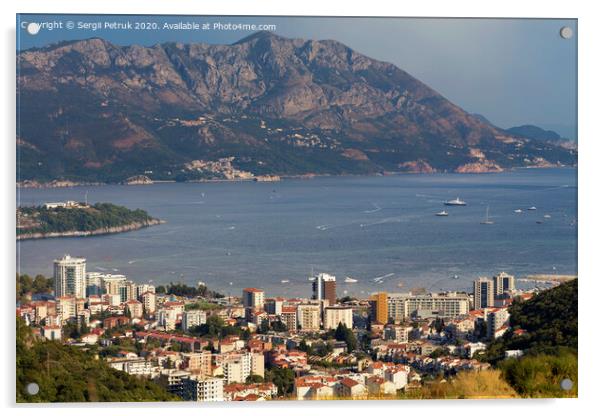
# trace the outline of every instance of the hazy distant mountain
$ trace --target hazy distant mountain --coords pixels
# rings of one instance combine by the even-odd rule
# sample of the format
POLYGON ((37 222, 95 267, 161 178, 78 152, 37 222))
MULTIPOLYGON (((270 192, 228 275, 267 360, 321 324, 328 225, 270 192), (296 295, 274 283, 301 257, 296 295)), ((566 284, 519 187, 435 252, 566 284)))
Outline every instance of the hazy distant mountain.
POLYGON ((521 125, 523 126, 513 127, 505 130, 509 133, 516 136, 550 143, 569 149, 576 150, 577 146, 575 141, 570 139, 564 138, 556 132, 552 130, 546 130, 534 125, 521 125))
POLYGON ((553 141, 564 140, 559 134, 554 131, 550 130, 545 130, 539 127, 532 125, 520 125, 522 126, 513 127, 505 130, 509 133, 518 136, 532 139, 553 141))
POLYGON ((336 41, 288 39, 262 31, 230 45, 164 43, 150 47, 114 45, 101 39, 68 42, 18 53, 18 140, 20 179, 48 180, 58 178, 114 181, 145 173, 152 178, 192 178, 203 163, 233 156, 233 168, 258 174, 369 173, 388 171, 492 171, 515 166, 575 163, 575 151, 505 131, 469 114, 396 66, 364 56, 336 41))

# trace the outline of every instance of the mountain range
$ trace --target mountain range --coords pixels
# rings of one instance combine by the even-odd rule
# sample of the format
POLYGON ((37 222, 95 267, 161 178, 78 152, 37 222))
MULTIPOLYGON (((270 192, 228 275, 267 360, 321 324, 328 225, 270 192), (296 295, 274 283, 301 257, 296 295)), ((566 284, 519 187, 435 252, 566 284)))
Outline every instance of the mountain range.
POLYGON ((576 150, 510 130, 505 130, 467 112, 395 65, 369 58, 334 40, 289 39, 267 32, 258 32, 230 45, 167 43, 150 46, 120 46, 98 38, 64 42, 17 53, 18 180, 48 181, 62 179, 85 181, 115 182, 140 174, 156 180, 184 180, 244 175, 366 174, 392 172, 492 172, 514 167, 576 165, 576 150))

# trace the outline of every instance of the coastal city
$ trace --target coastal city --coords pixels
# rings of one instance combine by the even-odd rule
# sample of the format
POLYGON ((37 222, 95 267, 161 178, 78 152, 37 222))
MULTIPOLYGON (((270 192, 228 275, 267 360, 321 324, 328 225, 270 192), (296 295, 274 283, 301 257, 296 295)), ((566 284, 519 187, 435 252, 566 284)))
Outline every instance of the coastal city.
MULTIPOLYGON (((238 296, 227 296, 210 290, 201 282, 194 288, 180 283, 163 286, 133 282, 127 276, 86 271, 86 258, 65 255, 54 261, 53 281, 40 276, 35 280, 45 280, 49 290, 45 293, 27 292, 17 303, 17 314, 38 339, 65 344, 94 352, 96 360, 104 360, 112 368, 152 382, 184 401, 239 401, 392 398, 403 397, 437 375, 451 375, 488 369, 490 364, 479 358, 490 342, 512 330, 517 337, 525 330, 510 328, 508 307, 517 299, 530 299, 537 290, 517 290, 514 277, 504 272, 474 280, 472 293, 458 292, 428 293, 424 290, 404 293, 375 292, 365 299, 337 295, 337 277, 326 273, 312 273, 307 282, 307 298, 288 298, 273 296, 258 287, 243 288, 238 296)), ((505 357, 521 357, 523 350, 505 350, 505 357)))
POLYGON ((146 403, 181 402, 185 405, 231 407, 234 402, 266 402, 265 407, 288 401, 367 400, 416 400, 577 398, 579 390, 578 293, 578 214, 577 19, 515 19, 298 16, 45 14, 17 13, 16 42, 16 91, 15 238, 14 397, 16 403, 146 403))

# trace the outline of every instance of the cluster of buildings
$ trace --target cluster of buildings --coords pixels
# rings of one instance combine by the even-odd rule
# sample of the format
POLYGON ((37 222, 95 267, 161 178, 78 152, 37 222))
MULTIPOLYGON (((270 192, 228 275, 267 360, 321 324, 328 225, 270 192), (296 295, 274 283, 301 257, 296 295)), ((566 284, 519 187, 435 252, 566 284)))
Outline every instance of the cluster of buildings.
POLYGON ((216 161, 194 160, 185 164, 184 166, 185 170, 209 173, 218 176, 222 176, 226 179, 231 180, 239 179, 242 180, 253 179, 254 175, 250 172, 237 169, 233 165, 234 157, 224 157, 226 158, 221 158, 216 161))
MULTIPOLYGON (((158 293, 151 284, 138 284, 121 275, 86 272, 86 259, 66 256, 54 261, 55 298, 29 301, 18 306, 17 313, 42 337, 86 348, 94 343, 114 351, 105 358, 111 367, 138 376, 152 379, 168 391, 186 400, 199 401, 245 400, 252 401, 285 397, 294 399, 363 398, 371 396, 394 396, 405 390, 420 387, 421 378, 428 374, 452 374, 458 371, 478 371, 488 366, 475 360, 475 355, 488 347, 486 343, 510 330, 508 307, 514 297, 530 295, 516 291, 513 276, 504 273, 474 281, 472 293, 374 293, 367 299, 348 299, 344 302, 337 298, 336 277, 323 273, 317 274, 311 283, 311 296, 304 298, 267 297, 261 288, 244 288, 240 297, 205 299, 158 293), (280 370, 293 372, 295 378, 292 390, 271 382, 270 373, 280 370), (231 330, 219 333, 203 331, 212 316, 219 318, 220 325, 231 330), (342 326, 351 331, 356 342, 352 344, 336 338, 337 329, 342 326), (75 324, 81 329, 78 337, 64 332, 66 324, 75 324), (200 308, 198 303, 211 304, 211 308, 200 308), (129 343, 137 348, 120 348, 129 343)), ((507 352, 514 357, 521 352, 507 352)))

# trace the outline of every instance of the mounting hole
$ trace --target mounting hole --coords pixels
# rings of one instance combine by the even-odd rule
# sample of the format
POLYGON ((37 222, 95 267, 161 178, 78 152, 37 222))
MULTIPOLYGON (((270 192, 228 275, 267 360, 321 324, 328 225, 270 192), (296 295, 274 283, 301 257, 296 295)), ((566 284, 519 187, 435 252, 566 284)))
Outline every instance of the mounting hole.
POLYGON ((567 26, 565 26, 560 29, 560 36, 564 39, 568 39, 572 38, 573 34, 573 29, 567 26))
POLYGON ((39 385, 36 383, 29 383, 28 385, 27 383, 26 390, 27 394, 32 395, 37 395, 39 392, 39 385))
POLYGON ((41 28, 41 26, 37 23, 32 22, 28 24, 26 28, 27 32, 31 35, 35 35, 38 34, 41 28))
POLYGON ((572 380, 566 378, 562 380, 560 384, 561 389, 568 391, 572 389, 573 388, 573 384, 572 380))

